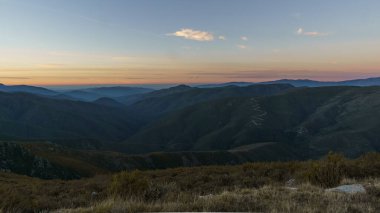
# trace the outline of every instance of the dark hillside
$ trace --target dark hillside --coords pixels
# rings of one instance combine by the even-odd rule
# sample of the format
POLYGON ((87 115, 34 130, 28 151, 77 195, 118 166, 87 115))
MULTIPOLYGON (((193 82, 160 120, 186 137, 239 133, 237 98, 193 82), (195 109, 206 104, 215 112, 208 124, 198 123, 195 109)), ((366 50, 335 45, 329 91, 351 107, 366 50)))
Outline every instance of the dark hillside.
POLYGON ((286 144, 301 153, 305 158, 320 156, 331 150, 339 151, 353 157, 365 152, 379 150, 380 141, 376 139, 376 134, 380 131, 377 118, 380 118, 380 89, 376 87, 361 88, 357 87, 322 87, 320 88, 301 88, 284 94, 265 97, 249 98, 231 98, 203 103, 192 106, 164 117, 158 121, 151 124, 132 137, 122 145, 124 151, 132 153, 150 151, 197 151, 226 150, 250 144, 265 143, 286 144))
POLYGON ((4 140, 12 138, 16 139, 35 140, 78 140, 89 139, 106 142, 119 141, 125 139, 130 135, 135 132, 138 127, 138 122, 123 109, 76 101, 62 100, 53 99, 40 97, 29 94, 15 93, 0 93, 0 134, 4 140))
POLYGON ((168 89, 161 90, 146 94, 143 99, 129 106, 129 109, 139 115, 145 118, 154 118, 166 113, 182 109, 195 104, 224 98, 241 97, 248 97, 267 96, 281 93, 294 88, 290 85, 284 84, 274 85, 256 85, 244 87, 232 86, 216 88, 194 88, 182 85, 168 89))

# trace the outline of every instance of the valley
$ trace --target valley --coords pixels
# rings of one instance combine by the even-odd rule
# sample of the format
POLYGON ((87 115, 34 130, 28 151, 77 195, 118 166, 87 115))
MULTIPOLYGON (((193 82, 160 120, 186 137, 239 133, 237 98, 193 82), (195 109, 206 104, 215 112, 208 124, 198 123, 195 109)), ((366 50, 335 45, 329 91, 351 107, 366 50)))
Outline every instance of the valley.
MULTIPOLYGON (((104 97, 94 102, 60 99, 23 92, 0 92, 0 134, 2 147, 19 151, 7 151, 2 154, 1 170, 47 179, 57 177, 65 179, 72 179, 127 170, 140 170, 209 165, 235 165, 247 162, 268 161, 283 161, 317 159, 332 151, 354 158, 369 152, 376 152, 380 150, 380 143, 377 138, 380 101, 380 87, 329 86, 325 87, 295 87, 289 84, 257 84, 259 85, 200 88, 183 85, 139 94, 130 95, 132 102, 126 103, 118 102, 118 98, 104 97), (41 168, 47 172, 35 172, 36 168, 28 159, 42 160, 47 166, 41 168), (68 172, 55 172, 63 169, 68 172), (13 162, 18 162, 17 168, 13 162)), ((113 89, 99 88, 91 91, 113 91, 113 89)), ((122 91, 119 87, 117 95, 122 91)))

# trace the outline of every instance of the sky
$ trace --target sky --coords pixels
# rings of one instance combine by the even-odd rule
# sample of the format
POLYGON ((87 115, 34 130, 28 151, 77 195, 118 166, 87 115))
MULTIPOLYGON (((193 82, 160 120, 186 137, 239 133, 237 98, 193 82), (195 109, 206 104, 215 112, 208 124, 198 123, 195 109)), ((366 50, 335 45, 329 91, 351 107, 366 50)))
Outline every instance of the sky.
POLYGON ((380 1, 376 0, 233 0, 195 0, 189 1, 165 0, 0 0, 0 82, 4 84, 60 85, 133 84, 142 84, 211 83, 237 81, 246 81, 255 82, 287 78, 331 81, 380 76, 380 1))

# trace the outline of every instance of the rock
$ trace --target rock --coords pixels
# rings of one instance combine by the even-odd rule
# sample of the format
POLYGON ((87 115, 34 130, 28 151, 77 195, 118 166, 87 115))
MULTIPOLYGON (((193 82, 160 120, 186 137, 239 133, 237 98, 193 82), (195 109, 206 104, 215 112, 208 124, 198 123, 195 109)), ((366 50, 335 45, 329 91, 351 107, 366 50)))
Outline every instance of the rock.
POLYGON ((345 185, 339 186, 334 188, 326 189, 326 191, 333 192, 340 192, 352 194, 359 193, 366 193, 366 189, 360 184, 353 184, 351 185, 345 185))
POLYGON ((207 194, 209 195, 205 195, 201 196, 203 195, 199 196, 200 199, 210 199, 215 195, 211 194, 207 194))
POLYGON ((288 187, 294 187, 296 184, 296 180, 294 179, 290 179, 284 184, 288 187))
POLYGON ((284 188, 292 191, 297 191, 299 189, 295 187, 286 187, 284 188))
POLYGON ((92 198, 93 197, 94 197, 98 196, 98 192, 94 191, 91 193, 92 198))

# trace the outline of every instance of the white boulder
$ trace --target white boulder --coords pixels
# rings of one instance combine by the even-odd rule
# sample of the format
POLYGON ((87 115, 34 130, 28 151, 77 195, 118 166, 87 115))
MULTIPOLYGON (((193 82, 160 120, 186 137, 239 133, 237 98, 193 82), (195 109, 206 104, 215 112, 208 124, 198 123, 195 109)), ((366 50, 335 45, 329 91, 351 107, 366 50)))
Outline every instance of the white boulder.
POLYGON ((366 189, 362 186, 364 185, 358 184, 353 184, 351 185, 342 185, 334 188, 326 189, 326 191, 335 192, 340 192, 352 194, 359 193, 365 193, 366 191, 366 189))

